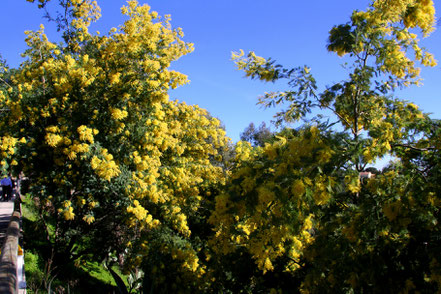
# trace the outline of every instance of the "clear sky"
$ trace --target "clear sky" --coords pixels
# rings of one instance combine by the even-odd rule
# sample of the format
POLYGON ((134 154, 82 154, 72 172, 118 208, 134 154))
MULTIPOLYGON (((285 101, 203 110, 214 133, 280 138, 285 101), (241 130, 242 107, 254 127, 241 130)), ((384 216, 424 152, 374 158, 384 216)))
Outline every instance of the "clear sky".
MULTIPOLYGON (((170 93, 171 97, 190 104, 197 104, 208 111, 224 123, 228 135, 235 141, 239 140, 239 135, 251 121, 258 125, 263 121, 269 123, 275 110, 265 110, 256 105, 257 97, 266 91, 285 89, 285 85, 259 82, 244 78, 244 74, 236 70, 231 58, 231 52, 242 49, 246 52, 252 50, 258 55, 265 57, 271 57, 287 67, 308 65, 322 88, 345 78, 347 73, 340 65, 346 60, 326 51, 327 35, 332 26, 347 22, 352 11, 356 9, 364 10, 370 2, 366 0, 318 0, 304 1, 282 0, 153 0, 139 2, 148 4, 161 15, 171 14, 173 27, 182 27, 185 34, 184 40, 195 44, 195 51, 174 63, 171 67, 188 75, 191 83, 170 93)), ((37 30, 40 23, 44 23, 50 40, 58 40, 54 24, 47 24, 43 18, 43 11, 24 0, 3 0, 0 27, 2 39, 0 43, 0 52, 11 67, 18 67, 22 60, 19 54, 25 50, 24 30, 37 30)), ((424 86, 416 87, 397 93, 398 96, 418 104, 424 111, 433 113, 432 118, 441 118, 441 66, 422 70, 424 86)), ((92 32, 98 30, 102 33, 123 23, 124 19, 120 13, 120 8, 126 2, 118 0, 97 0, 102 9, 102 18, 90 28, 92 32)), ((437 58, 441 61, 441 26, 423 43, 437 58)), ((441 16, 441 0, 435 0, 436 9, 441 16)))

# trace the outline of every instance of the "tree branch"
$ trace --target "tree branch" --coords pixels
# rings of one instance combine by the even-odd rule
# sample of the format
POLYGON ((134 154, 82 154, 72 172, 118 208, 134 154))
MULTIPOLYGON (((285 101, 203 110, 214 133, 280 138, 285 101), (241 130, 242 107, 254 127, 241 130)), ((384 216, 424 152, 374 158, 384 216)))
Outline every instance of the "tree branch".
POLYGON ((4 83, 10 87, 13 87, 2 78, 0 78, 0 81, 4 82, 4 83))
POLYGON ((416 151, 422 152, 426 151, 437 150, 435 149, 437 148, 433 147, 420 148, 405 144, 392 144, 391 147, 398 147, 407 148, 416 151))

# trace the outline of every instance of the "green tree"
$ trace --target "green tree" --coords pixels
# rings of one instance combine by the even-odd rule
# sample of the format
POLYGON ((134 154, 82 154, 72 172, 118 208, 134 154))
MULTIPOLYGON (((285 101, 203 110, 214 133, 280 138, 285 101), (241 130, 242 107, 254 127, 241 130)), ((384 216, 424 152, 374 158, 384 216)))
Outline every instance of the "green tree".
POLYGON ((267 127, 265 122, 261 123, 257 129, 252 121, 244 130, 240 135, 241 140, 250 142, 253 146, 259 146, 263 147, 265 143, 265 142, 269 142, 272 138, 273 137, 273 133, 271 132, 270 128, 267 127))

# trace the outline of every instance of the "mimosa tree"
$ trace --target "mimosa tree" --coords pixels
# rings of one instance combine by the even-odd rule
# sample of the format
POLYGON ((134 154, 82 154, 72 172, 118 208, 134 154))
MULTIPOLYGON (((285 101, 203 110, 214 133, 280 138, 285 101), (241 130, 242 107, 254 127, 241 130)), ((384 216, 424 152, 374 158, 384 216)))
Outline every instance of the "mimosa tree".
MULTIPOLYGON (((116 256, 124 270, 143 269, 150 278, 160 271, 165 263, 175 268, 174 280, 185 276, 189 285, 204 274, 204 266, 199 262, 200 238, 192 234, 192 224, 201 222, 206 214, 205 206, 211 190, 224 182, 225 176, 221 166, 222 157, 218 153, 228 141, 218 120, 210 116, 205 110, 169 99, 167 92, 188 82, 186 75, 169 69, 170 63, 193 50, 193 44, 182 41, 183 31, 171 28, 169 16, 161 17, 147 5, 138 5, 137 1, 130 1, 120 10, 127 18, 124 24, 104 35, 88 32, 90 23, 98 19, 100 10, 96 1, 59 1, 66 12, 58 21, 64 41, 59 44, 51 42, 41 26, 40 30, 27 32, 25 61, 1 88, 1 107, 8 110, 3 112, 1 121, 2 159, 29 177, 49 247, 54 252, 54 262, 59 263, 94 259, 100 261, 109 260, 109 256, 116 256)), ((146 281, 153 290, 166 281, 159 279, 146 281)), ((39 1, 42 8, 48 1, 39 1)), ((173 285, 167 280, 167 287, 173 285)))
POLYGON ((440 236, 436 225, 439 220, 439 189, 435 188, 439 165, 432 160, 429 174, 422 158, 436 158, 439 148, 439 133, 433 129, 434 123, 413 104, 393 96, 394 89, 420 84, 419 65, 435 66, 436 62, 431 54, 420 47, 418 38, 427 36, 433 31, 435 19, 433 1, 377 0, 365 11, 354 11, 348 23, 334 27, 329 34, 328 50, 336 53, 351 65, 348 78, 320 91, 310 69, 306 67, 287 69, 251 52, 245 56, 243 51, 232 54, 239 70, 243 70, 248 77, 268 82, 285 79, 292 90, 267 93, 258 102, 266 107, 285 103, 288 107, 275 116, 277 124, 282 125, 305 118, 309 113, 324 110, 330 111, 340 127, 333 130, 325 121, 305 126, 288 137, 286 131, 278 136, 279 140, 262 148, 254 148, 240 141, 237 147, 237 164, 225 192, 216 197, 216 208, 209 221, 216 226, 216 235, 211 241, 218 254, 255 262, 256 268, 240 278, 254 291, 265 289, 286 291, 294 287, 306 292, 383 292, 390 288, 403 293, 414 289, 432 292, 438 289, 439 258, 437 241, 440 236), (370 164, 388 153, 400 158, 404 165, 372 179, 363 179, 360 173, 370 164))

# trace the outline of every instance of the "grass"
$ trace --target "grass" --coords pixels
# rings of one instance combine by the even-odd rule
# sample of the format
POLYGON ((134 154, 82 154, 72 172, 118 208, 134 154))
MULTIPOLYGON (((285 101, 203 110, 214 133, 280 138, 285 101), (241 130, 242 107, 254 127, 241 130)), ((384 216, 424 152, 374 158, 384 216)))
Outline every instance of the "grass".
MULTIPOLYGON (((91 276, 107 284, 109 284, 113 286, 117 286, 113 278, 109 272, 100 265, 95 262, 92 262, 88 261, 83 265, 80 267, 91 276)), ((121 274, 118 267, 115 266, 111 268, 121 277, 127 286, 127 281, 126 277, 121 274)))
POLYGON ((28 203, 30 200, 31 202, 30 197, 29 195, 25 195, 23 198, 25 199, 25 202, 22 202, 22 206, 21 209, 23 218, 24 218, 29 221, 34 222, 37 220, 37 214, 36 214, 28 203))
POLYGON ((41 263, 38 255, 30 251, 25 251, 25 257, 24 255, 25 263, 25 271, 27 287, 27 292, 31 293, 35 293, 38 288, 41 288, 41 283, 43 282, 44 274, 39 265, 41 263))

